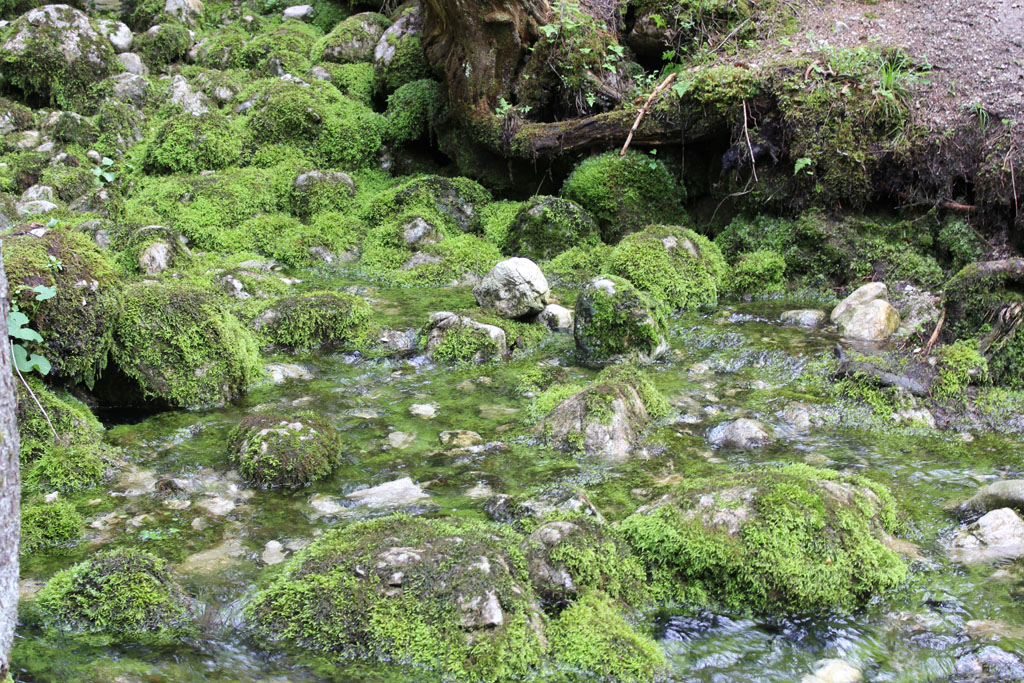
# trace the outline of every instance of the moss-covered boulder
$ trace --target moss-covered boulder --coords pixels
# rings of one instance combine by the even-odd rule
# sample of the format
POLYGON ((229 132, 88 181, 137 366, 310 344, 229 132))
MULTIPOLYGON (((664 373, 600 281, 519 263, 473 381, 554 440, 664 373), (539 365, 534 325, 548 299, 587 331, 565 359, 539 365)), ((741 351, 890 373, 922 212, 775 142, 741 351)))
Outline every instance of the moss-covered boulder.
POLYGON ((408 143, 425 139, 439 113, 443 109, 447 95, 443 85, 431 79, 420 79, 403 85, 387 98, 387 140, 397 143, 408 143))
POLYGON ((62 164, 51 166, 44 171, 40 179, 41 184, 52 187, 58 199, 64 202, 70 203, 96 189, 96 179, 89 169, 81 165, 62 164))
POLYGON ((228 446, 231 459, 242 475, 249 483, 265 488, 299 488, 323 478, 332 472, 341 459, 341 442, 336 430, 326 421, 310 411, 294 415, 262 414, 245 417, 230 433, 228 446))
POLYGON ((502 526, 464 520, 430 520, 399 515, 332 528, 288 563, 283 574, 257 595, 245 612, 254 634, 269 646, 292 646, 316 652, 338 652, 390 661, 407 662, 461 681, 494 681, 522 679, 541 662, 544 653, 542 617, 534 601, 516 536, 502 526))
POLYGON ((405 219, 420 218, 446 231, 481 234, 483 230, 480 215, 483 207, 492 200, 491 193, 473 180, 459 177, 451 178, 439 176, 424 176, 412 179, 381 193, 372 201, 369 212, 371 221, 377 226, 405 219))
POLYGON ((577 166, 563 184, 562 196, 577 203, 599 222, 603 240, 613 244, 624 235, 654 223, 674 223, 681 217, 681 192, 672 176, 663 164, 652 157, 631 150, 623 158, 616 152, 609 152, 586 159, 577 166))
POLYGON ((144 163, 146 171, 160 173, 198 173, 205 170, 219 170, 235 165, 239 162, 242 151, 241 135, 224 115, 215 110, 198 116, 186 113, 178 113, 170 116, 159 127, 152 142, 146 152, 144 163))
POLYGON ((13 301, 30 320, 30 327, 42 335, 43 342, 22 342, 29 352, 41 354, 51 362, 53 377, 91 385, 107 363, 113 324, 118 312, 118 279, 113 266, 104 253, 83 233, 63 228, 47 228, 37 224, 30 224, 19 231, 4 236, 4 262, 13 301))
POLYGON ((508 226, 506 239, 502 247, 504 253, 540 261, 549 260, 570 248, 600 243, 600 236, 597 224, 590 215, 574 202, 556 197, 536 196, 524 203, 508 226))
POLYGON ((37 595, 36 606, 47 629, 94 644, 132 643, 171 645, 194 633, 191 602, 167 571, 164 561, 146 552, 133 549, 117 549, 98 553, 93 558, 56 573, 37 595))
POLYGON ((626 279, 653 299, 655 303, 666 306, 670 310, 689 310, 716 304, 726 270, 726 264, 717 246, 707 238, 688 229, 676 226, 649 226, 642 231, 628 235, 612 250, 606 263, 607 271, 626 279))
POLYGON ((239 61, 256 75, 264 77, 278 77, 289 74, 301 77, 307 74, 311 66, 311 53, 320 33, 316 28, 297 21, 288 21, 255 36, 246 43, 239 55, 239 61))
POLYGON ((94 86, 111 74, 121 70, 109 41, 97 31, 86 14, 67 5, 53 4, 32 9, 18 18, 5 30, 0 48, 0 83, 21 92, 26 97, 57 105, 61 108, 90 113, 102 98, 94 86))
POLYGON ((429 76, 430 69, 425 57, 421 40, 423 22, 421 12, 418 6, 412 6, 404 11, 384 33, 374 49, 374 62, 378 83, 388 92, 394 91, 403 85, 429 76))
POLYGON ((576 343, 577 355, 581 362, 592 365, 610 364, 629 357, 648 362, 661 356, 668 348, 665 337, 667 328, 659 306, 644 293, 622 278, 609 275, 591 280, 580 293, 576 301, 573 332, 576 343))
POLYGON ((350 16, 338 24, 317 43, 316 50, 319 55, 319 59, 327 62, 344 63, 372 62, 374 58, 374 51, 383 34, 391 25, 390 19, 376 12, 362 12, 350 16))
POLYGON ((134 37, 133 50, 140 55, 151 70, 158 72, 164 70, 173 63, 183 61, 192 45, 192 39, 189 29, 182 23, 173 21, 156 25, 134 37))
POLYGON ((669 411, 667 400, 651 383, 647 377, 633 366, 624 364, 605 368, 592 383, 585 384, 555 384, 537 397, 533 412, 542 418, 535 431, 559 448, 597 456, 611 462, 625 461, 631 456, 639 442, 644 430, 653 420, 665 416, 669 411))
POLYGON ((427 356, 433 360, 445 362, 481 362, 504 357, 508 352, 508 348, 505 331, 500 327, 476 321, 469 317, 450 312, 436 312, 431 314, 430 319, 421 334, 423 348, 427 356))
POLYGON ((173 406, 198 407, 223 403, 243 393, 263 372, 255 338, 230 312, 218 298, 205 291, 173 283, 142 282, 125 288, 123 312, 115 328, 114 359, 125 375, 136 381, 145 396, 173 406))
POLYGON ((253 327, 268 344, 287 349, 316 349, 326 347, 360 348, 367 342, 372 312, 370 305, 363 299, 353 294, 329 291, 314 291, 305 294, 278 298, 266 307, 254 320, 253 327))
POLYGON ((356 193, 356 184, 348 173, 337 171, 323 171, 314 169, 302 172, 295 179, 293 186, 293 210, 299 216, 307 218, 325 211, 342 211, 350 206, 352 198, 356 193))
POLYGON ((65 544, 77 540, 81 534, 84 523, 82 516, 78 513, 74 505, 62 498, 49 503, 38 500, 27 501, 22 504, 21 512, 20 552, 26 554, 34 551, 65 544))
POLYGON ((744 252, 738 256, 735 263, 725 278, 724 288, 736 295, 762 295, 785 291, 786 283, 785 277, 786 263, 783 256, 771 250, 764 249, 751 252, 744 252))
POLYGON ((884 538, 898 529, 898 511, 889 491, 864 477, 798 465, 761 467, 682 482, 671 495, 625 519, 620 527, 638 556, 647 564, 653 588, 667 598, 690 604, 710 604, 756 611, 805 612, 826 609, 849 609, 898 586, 908 573, 905 562, 884 544, 884 538))

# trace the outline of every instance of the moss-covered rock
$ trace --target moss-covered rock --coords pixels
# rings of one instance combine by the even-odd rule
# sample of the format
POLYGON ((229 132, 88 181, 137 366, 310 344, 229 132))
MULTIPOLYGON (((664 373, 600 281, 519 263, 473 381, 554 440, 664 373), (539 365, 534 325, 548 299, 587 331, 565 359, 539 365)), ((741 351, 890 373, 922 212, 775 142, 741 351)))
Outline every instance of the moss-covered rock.
POLYGON ((88 118, 74 112, 57 111, 50 114, 43 120, 40 127, 41 131, 54 140, 65 143, 85 146, 93 143, 97 140, 99 133, 93 122, 88 118))
POLYGON ((245 479, 252 484, 266 488, 298 488, 314 482, 330 474, 341 459, 341 440, 334 428, 325 420, 310 411, 293 415, 261 414, 245 417, 229 434, 228 447, 233 462, 245 479))
POLYGON ((69 203, 95 189, 96 185, 96 180, 91 171, 83 166, 65 165, 52 165, 44 171, 40 179, 42 184, 52 187, 60 200, 69 203))
POLYGON ((106 365, 111 344, 111 329, 118 310, 118 280, 113 266, 102 251, 83 233, 63 228, 47 228, 31 224, 26 228, 4 237, 4 261, 13 301, 30 319, 30 326, 42 335, 43 342, 23 342, 29 351, 43 355, 51 362, 53 377, 91 385, 106 365), (44 290, 54 294, 51 298, 40 300, 44 290))
POLYGON ((536 196, 524 203, 508 226, 507 238, 502 248, 504 254, 520 256, 537 261, 549 260, 572 247, 583 248, 601 242, 597 225, 591 216, 574 202, 550 196, 536 196))
POLYGON ((667 306, 668 310, 689 310, 717 304, 719 290, 726 272, 726 264, 717 246, 707 238, 688 229, 675 226, 649 226, 642 231, 628 235, 611 251, 606 266, 609 272, 624 278, 651 297, 656 303, 667 306))
POLYGON ((612 363, 630 356, 642 361, 654 360, 667 350, 666 324, 658 305, 629 282, 616 276, 607 276, 592 279, 578 296, 575 307, 574 335, 578 359, 583 363, 597 365, 612 363))
POLYGON ((173 21, 159 24, 136 36, 133 43, 133 50, 140 55, 151 70, 159 72, 165 69, 170 65, 177 62, 183 61, 192 45, 192 39, 188 28, 182 23, 173 21))
POLYGON ((725 289, 737 295, 760 295, 780 292, 784 290, 786 285, 785 275, 786 265, 784 258, 779 254, 771 250, 764 249, 740 254, 725 279, 725 289))
POLYGON ((544 265, 545 272, 553 284, 577 288, 581 287, 594 278, 607 271, 606 266, 613 247, 602 243, 572 247, 561 253, 544 265))
POLYGON ((193 61, 198 65, 206 68, 222 70, 239 68, 244 66, 242 55, 246 45, 251 36, 243 27, 236 23, 229 26, 222 27, 204 34, 197 43, 192 53, 193 61))
POLYGON ((495 681, 521 679, 540 663, 544 652, 541 615, 535 605, 521 554, 516 551, 519 538, 502 526, 458 519, 430 520, 397 515, 330 530, 290 561, 283 574, 253 600, 245 611, 254 634, 270 646, 292 646, 316 652, 331 652, 413 664, 462 681, 495 681))
POLYGON ((160 125, 144 159, 146 171, 160 173, 197 173, 204 170, 219 170, 238 164, 242 151, 242 138, 231 122, 217 110, 196 116, 186 113, 179 113, 171 116, 160 125))
POLYGON ((562 196, 577 203, 599 222, 603 240, 613 244, 624 235, 642 228, 650 223, 675 223, 681 216, 681 191, 663 163, 651 157, 632 151, 622 158, 617 152, 610 152, 589 158, 578 164, 562 186, 562 196))
POLYGON ((256 75, 278 77, 287 73, 302 77, 307 74, 311 66, 311 54, 320 32, 314 27, 295 21, 287 21, 269 31, 256 35, 246 43, 239 56, 239 61, 256 75))
POLYGON ((36 605, 47 628, 66 636, 77 637, 96 644, 135 642, 147 644, 175 644, 195 631, 192 618, 190 601, 170 576, 163 561, 147 552, 131 549, 118 549, 98 553, 94 557, 55 574, 37 596, 36 605))
POLYGON ((294 181, 292 206, 294 213, 304 218, 308 218, 325 211, 342 211, 349 208, 356 193, 356 186, 350 175, 339 171, 308 170, 298 175, 294 181))
POLYGON ((17 19, 6 29, 0 49, 0 83, 18 90, 26 96, 57 105, 62 108, 90 113, 102 98, 96 85, 109 75, 121 70, 109 41, 98 32, 84 13, 67 5, 54 4, 32 9, 17 19))
POLYGON ((866 478, 798 464, 775 468, 761 467, 707 478, 686 480, 668 497, 639 511, 622 522, 622 531, 640 558, 647 564, 653 588, 667 598, 690 604, 713 604, 756 611, 804 612, 825 609, 850 609, 880 593, 897 587, 907 574, 906 563, 883 543, 884 536, 898 529, 898 511, 888 490, 866 478))
POLYGON ((425 138, 432 127, 432 123, 443 108, 446 101, 446 91, 442 85, 436 81, 428 79, 420 79, 403 85, 387 98, 387 140, 398 143, 410 143, 425 138))
POLYGON ((427 356, 434 360, 444 362, 482 362, 504 357, 508 352, 507 338, 504 330, 500 327, 477 321, 467 316, 462 316, 452 312, 436 312, 431 314, 429 321, 421 332, 422 346, 427 356))
POLYGON ((322 65, 330 76, 332 85, 336 87, 341 94, 365 106, 372 106, 375 87, 374 81, 375 73, 372 64, 361 62, 349 64, 328 64, 322 65))
POLYGON ((379 40, 391 25, 391 21, 383 15, 375 12, 362 12, 350 16, 338 24, 317 43, 316 50, 320 60, 337 63, 347 63, 372 62, 374 58, 374 51, 379 40))
POLYGON ((422 19, 420 8, 413 6, 403 12, 385 32, 375 48, 374 59, 378 82, 386 92, 392 92, 403 85, 429 76, 430 69, 425 57, 421 40, 422 19))
POLYGON ((21 512, 20 552, 26 554, 34 551, 68 543, 78 539, 85 522, 72 503, 62 499, 48 503, 36 500, 23 502, 21 512))
POLYGON ((145 396, 174 406, 195 407, 223 403, 245 392, 263 371, 255 339, 217 298, 207 292, 182 285, 144 282, 131 285, 125 290, 123 312, 115 328, 114 358, 121 370, 138 384, 145 396))
POLYGON ((377 225, 393 222, 398 219, 418 217, 444 230, 480 234, 482 230, 480 212, 492 198, 486 189, 474 181, 462 177, 450 178, 439 176, 422 176, 407 181, 378 195, 370 204, 369 219, 377 225))
POLYGON ((262 338, 272 345, 289 349, 315 349, 325 347, 361 348, 367 342, 372 309, 365 300, 355 295, 330 291, 314 291, 300 295, 279 298, 265 308, 263 312, 255 318, 253 325, 262 338))

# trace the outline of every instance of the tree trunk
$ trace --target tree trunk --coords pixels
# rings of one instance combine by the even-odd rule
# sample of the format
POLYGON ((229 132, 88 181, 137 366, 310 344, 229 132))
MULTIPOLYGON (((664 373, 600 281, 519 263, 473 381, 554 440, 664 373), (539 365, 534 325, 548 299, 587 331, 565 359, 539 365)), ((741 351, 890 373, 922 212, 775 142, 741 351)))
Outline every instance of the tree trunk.
MULTIPOLYGON (((0 681, 5 680, 10 668, 10 655, 17 616, 17 605, 19 594, 19 566, 18 561, 20 522, 19 438, 16 420, 16 396, 11 364, 11 347, 8 338, 4 338, 0 344, 0 681)), ((8 314, 8 286, 3 266, 2 243, 0 241, 0 330, 6 329, 8 314)))

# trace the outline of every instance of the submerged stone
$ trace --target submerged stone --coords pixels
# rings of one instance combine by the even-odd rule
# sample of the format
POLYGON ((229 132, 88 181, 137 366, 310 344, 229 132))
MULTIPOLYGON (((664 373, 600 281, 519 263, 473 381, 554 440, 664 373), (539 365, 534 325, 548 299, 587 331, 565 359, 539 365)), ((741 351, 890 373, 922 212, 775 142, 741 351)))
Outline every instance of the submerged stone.
POLYGON ((372 508, 402 507, 414 504, 430 496, 408 476, 376 486, 347 494, 346 499, 353 501, 357 504, 372 508))
POLYGON ((963 503, 959 508, 964 511, 983 511, 987 512, 1003 508, 1014 508, 1019 511, 1024 510, 1024 479, 998 481, 981 488, 977 493, 963 503))
POLYGON ((975 564, 1014 559, 1024 557, 1024 522, 1016 512, 1009 508, 1001 508, 989 512, 958 534, 952 545, 952 555, 956 560, 966 564, 975 564))
POLYGON ((746 418, 741 418, 715 427, 708 433, 708 438, 711 445, 717 448, 729 447, 743 449, 761 446, 772 442, 773 438, 764 425, 757 421, 746 418))
POLYGON ((826 318, 824 311, 813 309, 801 309, 799 310, 791 310, 783 312, 780 317, 780 321, 784 324, 788 324, 811 328, 819 328, 826 318))

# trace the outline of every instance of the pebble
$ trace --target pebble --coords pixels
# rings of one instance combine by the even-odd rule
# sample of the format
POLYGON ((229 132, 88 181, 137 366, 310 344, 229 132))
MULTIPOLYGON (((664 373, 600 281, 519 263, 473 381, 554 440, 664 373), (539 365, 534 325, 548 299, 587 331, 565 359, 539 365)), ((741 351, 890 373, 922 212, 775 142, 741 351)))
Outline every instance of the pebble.
POLYGON ((435 404, 413 404, 409 407, 409 411, 412 416, 421 418, 422 419, 431 419, 438 414, 438 406, 435 404))
POLYGON ((416 440, 416 435, 411 433, 399 431, 389 433, 387 440, 388 445, 392 448, 401 450, 410 446, 416 440))
POLYGON ((267 542, 261 555, 262 561, 268 565, 275 565, 285 561, 287 557, 280 542, 276 540, 272 540, 267 542))

